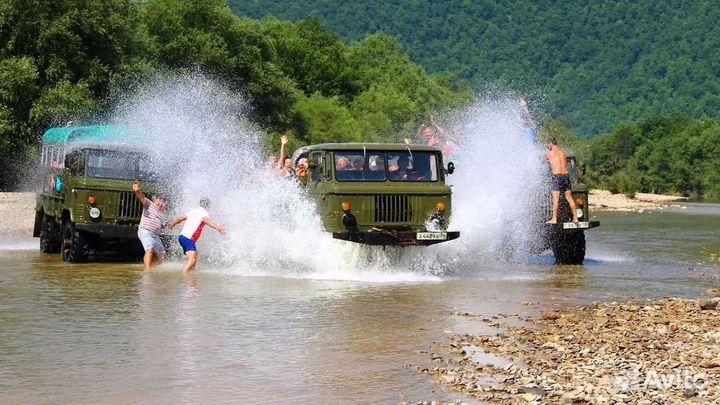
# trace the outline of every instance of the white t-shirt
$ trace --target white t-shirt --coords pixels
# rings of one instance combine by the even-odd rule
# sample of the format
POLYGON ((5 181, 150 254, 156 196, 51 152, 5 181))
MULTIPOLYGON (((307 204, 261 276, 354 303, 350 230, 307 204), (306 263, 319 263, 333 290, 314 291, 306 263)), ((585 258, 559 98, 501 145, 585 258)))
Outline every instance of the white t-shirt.
POLYGON ((181 232, 181 235, 196 242, 200 235, 201 231, 204 224, 202 219, 209 215, 207 211, 202 207, 198 207, 187 212, 185 222, 181 232))

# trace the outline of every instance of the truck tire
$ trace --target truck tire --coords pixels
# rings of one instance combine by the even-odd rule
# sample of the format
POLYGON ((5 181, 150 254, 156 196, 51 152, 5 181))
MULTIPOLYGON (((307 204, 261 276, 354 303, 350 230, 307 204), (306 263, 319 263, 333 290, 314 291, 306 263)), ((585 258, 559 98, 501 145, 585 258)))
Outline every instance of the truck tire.
POLYGON ((74 223, 68 220, 64 225, 63 230, 62 257, 64 261, 72 263, 79 263, 87 261, 89 255, 90 245, 87 235, 83 232, 76 229, 74 223))
POLYGON ((43 253, 59 253, 61 249, 61 237, 58 225, 54 218, 43 214, 41 218, 41 226, 39 238, 40 238, 40 251, 43 253))
POLYGON ((578 265, 583 263, 585 255, 586 243, 584 232, 574 232, 570 233, 560 233, 553 245, 553 252, 557 263, 562 264, 573 264, 578 265))

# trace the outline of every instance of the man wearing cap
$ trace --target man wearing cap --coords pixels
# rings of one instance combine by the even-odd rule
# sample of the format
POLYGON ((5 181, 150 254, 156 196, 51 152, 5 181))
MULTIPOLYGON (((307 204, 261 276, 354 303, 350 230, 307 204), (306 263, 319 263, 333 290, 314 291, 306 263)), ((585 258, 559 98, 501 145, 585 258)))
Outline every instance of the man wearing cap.
POLYGON ((166 199, 163 195, 157 195, 153 197, 153 201, 151 201, 142 193, 140 180, 133 181, 133 191, 143 207, 140 223, 138 229, 138 237, 142 244, 145 251, 143 259, 144 265, 146 269, 150 269, 155 254, 157 263, 162 262, 166 256, 166 250, 160 238, 161 229, 167 224, 167 217, 165 213, 166 199))
POLYGON ((185 214, 178 217, 173 220, 170 225, 171 229, 180 223, 185 222, 178 240, 187 258, 187 262, 182 269, 183 273, 188 273, 194 270, 197 259, 197 251, 196 242, 200 237, 203 229, 206 225, 216 230, 223 235, 226 233, 225 228, 217 225, 210 219, 208 212, 210 201, 206 198, 200 199, 200 206, 189 211, 185 214))

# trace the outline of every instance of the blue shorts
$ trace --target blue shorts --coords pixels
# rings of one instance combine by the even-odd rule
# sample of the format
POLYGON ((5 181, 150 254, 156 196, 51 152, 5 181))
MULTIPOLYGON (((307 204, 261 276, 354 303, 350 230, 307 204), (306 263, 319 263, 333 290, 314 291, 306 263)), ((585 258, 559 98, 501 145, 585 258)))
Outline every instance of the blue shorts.
POLYGON ((184 254, 185 254, 189 251, 197 251, 196 245, 194 241, 182 235, 180 235, 178 239, 179 242, 183 249, 184 254))

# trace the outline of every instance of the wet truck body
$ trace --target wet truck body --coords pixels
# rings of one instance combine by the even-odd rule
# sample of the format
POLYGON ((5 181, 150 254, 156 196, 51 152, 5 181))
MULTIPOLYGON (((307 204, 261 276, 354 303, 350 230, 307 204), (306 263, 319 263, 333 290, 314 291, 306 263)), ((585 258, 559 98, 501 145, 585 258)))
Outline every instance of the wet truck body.
POLYGON ((338 239, 368 245, 395 246, 425 246, 453 240, 459 237, 459 232, 447 230, 452 209, 451 188, 444 183, 447 171, 443 166, 442 154, 438 149, 426 146, 398 144, 329 143, 306 147, 296 151, 292 158, 294 166, 302 159, 307 159, 309 167, 308 175, 298 179, 305 185, 310 198, 314 200, 323 221, 324 229, 338 239))

